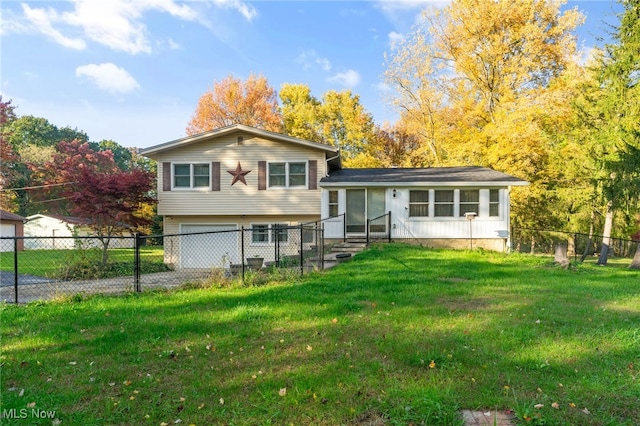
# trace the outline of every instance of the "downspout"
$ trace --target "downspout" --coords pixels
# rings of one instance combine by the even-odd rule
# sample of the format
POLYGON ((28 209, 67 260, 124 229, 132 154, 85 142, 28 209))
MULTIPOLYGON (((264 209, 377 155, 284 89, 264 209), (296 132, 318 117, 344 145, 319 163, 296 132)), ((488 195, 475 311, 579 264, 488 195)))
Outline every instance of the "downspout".
POLYGON ((327 177, 329 176, 328 172, 329 168, 329 162, 335 159, 339 159, 340 157, 340 153, 338 149, 338 153, 336 156, 329 158, 328 158, 324 161, 326 162, 325 173, 325 177, 327 177))

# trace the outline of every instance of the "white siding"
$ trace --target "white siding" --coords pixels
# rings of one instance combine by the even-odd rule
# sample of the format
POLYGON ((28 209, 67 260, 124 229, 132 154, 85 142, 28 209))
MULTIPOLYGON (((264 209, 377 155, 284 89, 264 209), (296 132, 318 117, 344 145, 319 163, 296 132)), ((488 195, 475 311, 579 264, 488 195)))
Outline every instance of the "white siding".
MULTIPOLYGON (((509 224, 509 197, 507 188, 500 188, 500 215, 496 217, 489 217, 489 188, 484 188, 465 187, 461 189, 480 189, 480 196, 479 215, 471 223, 464 217, 458 217, 459 211, 458 205, 460 188, 454 189, 455 208, 453 217, 434 217, 433 201, 435 188, 425 188, 415 187, 409 188, 395 187, 386 189, 386 210, 391 213, 392 227, 392 238, 397 239, 468 239, 470 235, 470 225, 472 238, 493 239, 503 240, 508 236, 509 224), (430 190, 429 217, 409 217, 409 189, 414 190, 430 190), (396 197, 391 196, 394 188, 396 192, 396 197)), ((343 238, 343 217, 324 220, 326 238, 343 238)), ((338 190, 339 208, 339 214, 345 213, 345 189, 331 188, 331 190, 338 190)), ((328 195, 329 189, 323 189, 323 195, 322 218, 328 218, 328 195)))
POLYGON ((239 215, 256 212, 269 215, 287 215, 291 214, 320 215, 320 189, 314 190, 294 188, 258 190, 258 162, 292 162, 317 160, 317 174, 316 178, 318 182, 326 173, 325 152, 294 144, 289 144, 245 136, 244 145, 237 145, 237 135, 231 135, 217 140, 195 143, 158 155, 158 213, 165 216, 192 215, 239 215), (170 177, 163 176, 162 162, 181 163, 203 163, 220 162, 220 191, 212 191, 208 189, 193 190, 175 189, 163 192, 163 180, 170 177), (231 187, 232 176, 227 171, 236 169, 238 162, 244 171, 251 170, 245 177, 247 185, 237 182, 231 187))

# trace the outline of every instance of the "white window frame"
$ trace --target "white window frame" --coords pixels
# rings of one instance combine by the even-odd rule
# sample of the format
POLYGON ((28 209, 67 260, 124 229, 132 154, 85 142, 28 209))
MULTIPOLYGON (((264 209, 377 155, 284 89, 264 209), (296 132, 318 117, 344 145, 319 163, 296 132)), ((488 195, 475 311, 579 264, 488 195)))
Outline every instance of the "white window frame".
POLYGON ((275 161, 267 163, 267 189, 307 189, 309 181, 309 172, 308 161, 303 160, 301 161, 275 161), (305 172, 305 183, 302 185, 291 185, 291 175, 290 168, 291 164, 304 164, 305 172), (271 166, 278 164, 284 164, 285 168, 285 182, 284 186, 276 186, 272 185, 271 180, 271 166))
POLYGON ((277 226, 281 226, 281 238, 284 238, 278 243, 281 245, 289 244, 289 229, 290 225, 286 223, 256 223, 251 225, 252 232, 251 235, 251 245, 257 245, 264 246, 273 245, 276 243, 275 234, 276 236, 275 230, 277 226), (267 241, 254 241, 254 235, 256 235, 256 227, 266 227, 267 241))
POLYGON ((430 217, 431 193, 430 189, 409 189, 409 197, 408 216, 411 218, 421 218, 430 217), (411 199, 411 192, 422 192, 427 194, 427 202, 420 201, 416 201, 412 202, 411 199), (427 215, 415 215, 411 214, 411 206, 426 206, 427 211, 427 215))
POLYGON ((195 162, 178 162, 172 163, 171 170, 171 181, 173 190, 207 190, 211 188, 211 163, 195 162), (176 166, 189 166, 189 186, 176 186, 176 166), (207 185, 199 186, 194 186, 195 174, 195 166, 206 166, 208 171, 208 176, 207 185))

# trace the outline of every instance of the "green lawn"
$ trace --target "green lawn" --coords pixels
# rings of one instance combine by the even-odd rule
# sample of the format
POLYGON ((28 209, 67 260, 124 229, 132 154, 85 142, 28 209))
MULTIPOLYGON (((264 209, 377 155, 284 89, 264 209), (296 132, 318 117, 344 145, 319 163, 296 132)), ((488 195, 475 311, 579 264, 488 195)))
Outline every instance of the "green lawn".
MULTIPOLYGON (((77 263, 86 258, 98 262, 103 254, 101 249, 94 248, 90 249, 27 250, 18 252, 18 259, 19 273, 52 278, 59 278, 64 267, 77 263)), ((109 249, 109 261, 113 263, 126 263, 132 266, 126 271, 128 275, 132 274, 134 259, 134 249, 109 249)), ((141 262, 159 264, 163 264, 163 247, 150 246, 141 248, 141 262)), ((0 252, 0 270, 14 272, 14 252, 0 252)))
MULTIPOLYGON (((64 425, 213 425, 344 425, 460 425, 459 409, 512 409, 523 424, 570 425, 640 425, 640 273, 625 268, 584 265, 566 271, 544 258, 475 251, 441 251, 401 245, 378 246, 333 269, 292 281, 247 288, 210 288, 114 297, 93 297, 83 301, 2 306, 2 409, 53 410, 64 425)), ((28 411, 30 424, 51 424, 51 420, 38 420, 28 411)), ((5 420, 4 424, 24 424, 24 420, 5 420)))

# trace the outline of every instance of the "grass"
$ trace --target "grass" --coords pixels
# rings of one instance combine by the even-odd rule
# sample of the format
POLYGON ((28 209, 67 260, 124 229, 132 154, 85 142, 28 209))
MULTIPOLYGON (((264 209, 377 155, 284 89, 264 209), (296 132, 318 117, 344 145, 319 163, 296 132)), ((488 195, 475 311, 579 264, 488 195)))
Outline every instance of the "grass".
MULTIPOLYGON (((101 263, 102 250, 97 248, 86 249, 28 250, 18 252, 18 259, 19 273, 50 278, 65 278, 69 271, 69 267, 80 266, 88 262, 95 264, 101 263)), ((109 262, 112 276, 133 275, 134 249, 127 249, 109 249, 109 262)), ((153 246, 141 247, 141 267, 153 272, 163 266, 163 247, 153 246)), ((14 272, 14 252, 0 252, 0 270, 14 272)))
MULTIPOLYGON (((521 424, 572 425, 640 425, 640 384, 637 377, 640 366, 640 273, 625 268, 582 265, 566 270, 555 266, 546 258, 499 254, 482 251, 441 251, 401 245, 383 245, 372 249, 327 272, 256 287, 220 289, 196 289, 115 297, 94 297, 78 302, 2 305, 2 409, 55 411, 57 418, 67 425, 158 425, 162 424, 293 425, 460 425, 459 409, 513 409, 521 424)), ((30 424, 51 424, 51 420, 36 419, 28 410, 30 424)), ((4 419, 3 424, 20 424, 21 420, 4 419)))

